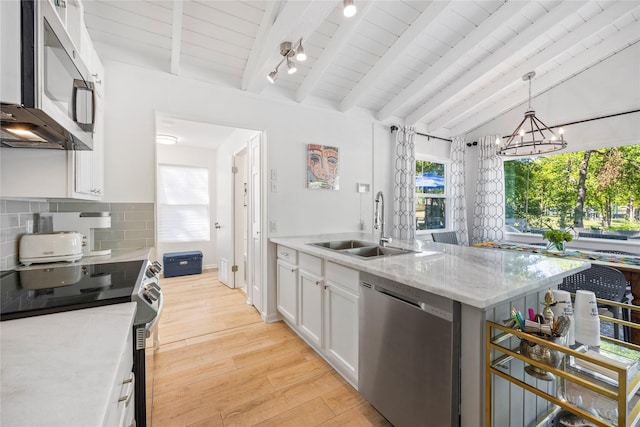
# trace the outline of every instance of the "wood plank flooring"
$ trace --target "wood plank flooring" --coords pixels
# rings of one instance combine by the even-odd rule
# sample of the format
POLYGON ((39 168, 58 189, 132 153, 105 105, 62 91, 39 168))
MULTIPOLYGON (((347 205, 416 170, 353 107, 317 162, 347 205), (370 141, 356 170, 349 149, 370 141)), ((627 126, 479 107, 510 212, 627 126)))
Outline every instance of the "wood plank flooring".
POLYGON ((265 324, 254 308, 246 304, 242 291, 227 288, 217 280, 217 272, 213 271, 198 275, 161 279, 160 283, 164 296, 164 309, 159 323, 160 345, 154 356, 154 393, 152 415, 152 427, 207 426, 391 426, 385 419, 314 351, 282 322, 265 324))

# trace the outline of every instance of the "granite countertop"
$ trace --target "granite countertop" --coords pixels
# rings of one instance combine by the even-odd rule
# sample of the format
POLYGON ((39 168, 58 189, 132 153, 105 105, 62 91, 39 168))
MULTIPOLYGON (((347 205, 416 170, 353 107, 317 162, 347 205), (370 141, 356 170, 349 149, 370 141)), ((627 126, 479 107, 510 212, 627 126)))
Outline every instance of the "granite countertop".
POLYGON ((103 425, 116 377, 119 361, 127 345, 137 304, 132 302, 0 322, 1 366, 1 407, 0 424, 8 426, 96 426, 103 425))
POLYGON ((521 295, 545 289, 555 288, 565 276, 589 268, 590 262, 549 257, 540 255, 497 250, 493 251, 472 247, 417 240, 413 241, 399 241, 395 240, 388 245, 419 251, 412 254, 398 255, 367 260, 308 244, 310 243, 337 240, 362 240, 370 242, 377 242, 379 236, 366 233, 343 233, 309 236, 283 237, 273 237, 269 241, 359 270, 402 283, 421 290, 437 294, 480 309, 485 309, 521 295))

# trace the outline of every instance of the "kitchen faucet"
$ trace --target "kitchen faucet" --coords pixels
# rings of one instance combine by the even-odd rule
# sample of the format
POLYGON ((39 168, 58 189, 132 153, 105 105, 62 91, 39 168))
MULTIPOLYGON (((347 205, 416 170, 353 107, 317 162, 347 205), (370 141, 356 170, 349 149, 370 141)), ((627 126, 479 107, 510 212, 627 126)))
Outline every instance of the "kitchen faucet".
POLYGON ((384 201, 383 192, 379 191, 375 198, 374 221, 374 229, 381 228, 380 241, 380 246, 384 246, 392 240, 390 237, 386 237, 384 233, 384 201))

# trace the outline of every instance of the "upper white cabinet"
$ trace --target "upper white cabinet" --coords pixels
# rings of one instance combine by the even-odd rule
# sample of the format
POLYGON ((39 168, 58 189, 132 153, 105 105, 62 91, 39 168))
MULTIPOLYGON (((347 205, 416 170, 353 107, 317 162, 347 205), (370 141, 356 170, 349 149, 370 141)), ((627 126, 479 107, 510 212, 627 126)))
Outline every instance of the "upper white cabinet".
POLYGON ((68 172, 73 179, 73 198, 99 200, 103 197, 104 175, 104 136, 103 132, 104 120, 104 111, 101 103, 97 103, 95 122, 94 142, 93 151, 75 151, 71 152, 72 160, 70 163, 72 169, 68 172))

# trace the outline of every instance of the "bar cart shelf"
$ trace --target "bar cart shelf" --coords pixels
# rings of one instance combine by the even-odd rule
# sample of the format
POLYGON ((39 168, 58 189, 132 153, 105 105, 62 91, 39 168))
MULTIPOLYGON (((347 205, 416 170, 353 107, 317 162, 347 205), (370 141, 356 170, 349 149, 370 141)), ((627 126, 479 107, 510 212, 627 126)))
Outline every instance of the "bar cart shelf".
MULTIPOLYGON (((499 377, 547 401, 550 409, 533 422, 530 426, 548 426, 561 425, 552 421, 560 413, 570 413, 597 426, 612 427, 628 427, 640 425, 640 359, 640 346, 613 339, 604 339, 599 352, 606 357, 586 351, 586 347, 570 348, 559 345, 532 334, 509 328, 491 321, 486 321, 486 415, 485 426, 494 427, 492 388, 495 380, 499 377), (546 347, 560 356, 561 361, 557 368, 523 355, 518 348, 521 339, 546 347), (525 381, 512 374, 511 364, 524 364, 529 372, 541 372, 546 375, 537 375, 537 380, 525 381), (539 379, 546 376, 547 381, 539 379)), ((639 328, 638 324, 623 321, 619 323, 632 328, 639 328)), ((524 367, 520 365, 516 372, 523 372, 524 367)), ((610 321, 607 316, 600 319, 610 321)))

